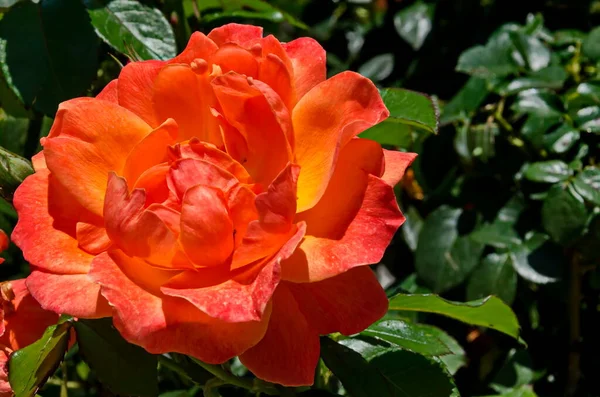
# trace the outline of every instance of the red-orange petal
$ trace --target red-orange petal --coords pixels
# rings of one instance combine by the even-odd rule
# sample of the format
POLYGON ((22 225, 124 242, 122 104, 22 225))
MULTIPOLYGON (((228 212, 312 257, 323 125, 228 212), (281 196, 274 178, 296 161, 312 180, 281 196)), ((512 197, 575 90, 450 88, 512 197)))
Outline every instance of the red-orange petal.
POLYGON ((229 172, 211 162, 193 158, 184 158, 173 163, 167 177, 167 182, 170 190, 176 195, 179 200, 183 200, 186 191, 190 188, 196 185, 204 185, 214 187, 219 189, 226 193, 240 182, 229 172))
POLYGON ((377 263, 381 258, 399 226, 404 220, 397 203, 392 187, 377 177, 382 174, 383 156, 380 145, 376 142, 362 139, 353 139, 342 151, 334 174, 324 195, 317 205, 310 210, 298 215, 296 219, 307 222, 307 235, 294 255, 283 263, 283 279, 300 282, 317 281, 331 277, 357 266, 377 263))
POLYGON ((98 99, 100 99, 118 104, 118 79, 114 79, 106 85, 102 91, 95 97, 98 99))
POLYGON ((129 152, 152 130, 147 124, 134 114, 116 104, 92 98, 78 98, 61 103, 52 128, 48 136, 43 142, 46 163, 54 178, 72 194, 83 207, 100 216, 102 215, 104 197, 109 172, 114 171, 120 172, 124 166, 129 152))
POLYGON ((153 128, 157 128, 160 124, 154 111, 152 100, 153 84, 156 77, 160 71, 166 64, 166 62, 154 60, 139 62, 129 62, 121 71, 118 80, 118 97, 119 105, 129 110, 137 115, 149 125, 153 128))
POLYGON ((230 23, 214 29, 208 34, 208 38, 215 42, 219 47, 226 43, 235 43, 243 46, 258 40, 262 37, 262 27, 242 24, 230 23))
POLYGON ((389 114, 381 98, 377 89, 371 81, 353 72, 343 72, 321 83, 315 87, 300 100, 293 111, 292 116, 295 138, 295 149, 296 161, 302 168, 298 183, 298 211, 304 211, 314 206, 325 192, 334 169, 339 151, 355 136, 369 127, 385 119, 389 114))
POLYGON ((12 350, 18 350, 33 343, 41 337, 47 327, 56 323, 59 317, 56 313, 44 310, 40 305, 30 294, 25 284, 25 279, 9 281, 14 297, 11 301, 13 310, 8 313, 4 313, 4 321, 5 333, 0 336, 0 345, 8 346, 12 350))
POLYGON ((251 183, 251 177, 243 166, 232 158, 228 153, 219 149, 214 145, 194 139, 185 144, 179 145, 179 156, 182 158, 193 158, 206 161, 214 164, 235 176, 237 180, 243 183, 251 183))
POLYGON ((177 248, 177 237, 161 218, 149 208, 144 209, 146 199, 144 190, 136 189, 130 193, 125 180, 111 173, 109 178, 104 211, 105 215, 105 224, 107 233, 113 243, 129 255, 144 258, 157 265, 165 267, 169 266, 177 248))
POLYGON ((302 314, 292 292, 282 283, 277 289, 273 297, 273 308, 267 332, 259 343, 245 352, 240 357, 241 362, 260 379, 288 386, 307 386, 313 384, 315 369, 319 358, 320 346, 318 333, 308 322, 302 314))
POLYGON ((90 274, 91 278, 102 286, 102 293, 114 308, 114 324, 124 338, 130 342, 141 346, 153 354, 176 352, 190 355, 208 363, 221 363, 247 350, 262 338, 267 328, 270 310, 266 310, 261 321, 254 321, 238 323, 230 323, 212 318, 199 310, 186 300, 164 295, 159 292, 151 293, 133 280, 121 270, 122 266, 139 269, 143 262, 125 255, 103 253, 94 260, 90 274))
POLYGON ((76 225, 76 237, 80 248, 85 251, 93 255, 96 255, 110 248, 112 242, 108 236, 105 228, 100 226, 83 222, 78 222, 76 225))
POLYGON ((49 187, 49 170, 41 170, 26 178, 15 193, 13 202, 20 217, 11 237, 13 241, 23 252, 23 256, 28 262, 37 267, 53 273, 66 274, 86 274, 93 257, 79 248, 73 230, 73 234, 68 234, 65 229, 56 229, 66 223, 60 218, 56 220, 51 216, 48 203, 49 187))
POLYGON ((297 283, 283 282, 291 290, 302 312, 310 325, 322 335, 339 332, 345 335, 350 335, 360 332, 379 319, 387 312, 388 302, 385 292, 379 283, 372 270, 366 266, 352 269, 340 275, 321 281, 313 283, 297 283))
POLYGON ((241 75, 230 73, 216 78, 211 82, 222 109, 222 113, 230 124, 240 132, 246 141, 248 149, 246 161, 242 163, 256 182, 268 185, 287 164, 291 158, 290 145, 286 137, 291 128, 289 114, 284 104, 274 92, 259 81, 251 82, 241 75))
POLYGON ((385 170, 381 178, 383 180, 392 186, 395 186, 402 178, 407 169, 417 156, 417 153, 409 153, 397 151, 385 150, 384 148, 383 152, 384 154, 385 170))
POLYGON ((172 59, 167 63, 178 63, 189 64, 196 59, 203 59, 208 60, 218 48, 216 44, 209 38, 201 32, 196 31, 191 36, 186 47, 181 54, 172 59))
POLYGON ((8 237, 4 231, 5 230, 0 229, 0 253, 1 253, 7 249, 9 245, 9 241, 8 237))
POLYGON ((178 140, 183 141, 196 137, 202 141, 212 143, 218 146, 222 144, 218 122, 211 113, 210 109, 216 106, 217 101, 213 93, 207 73, 199 74, 195 73, 189 65, 174 64, 163 67, 154 80, 152 91, 152 100, 157 121, 162 122, 169 118, 173 118, 179 126, 179 133, 178 140))
POLYGON ((236 73, 256 78, 259 74, 259 65, 254 55, 248 50, 234 43, 224 43, 219 49, 211 58, 211 62, 217 65, 221 68, 222 73, 226 73, 230 71, 236 72, 236 73))
POLYGON ((326 79, 326 52, 316 40, 306 37, 302 37, 282 45, 291 61, 293 70, 294 82, 297 100, 301 98, 314 87, 326 79))
POLYGON ((229 215, 226 199, 222 191, 206 185, 197 185, 187 189, 182 200, 181 215, 181 232, 179 240, 184 251, 191 261, 200 266, 215 266, 223 264, 231 254, 234 246, 233 233, 233 225, 229 215))
POLYGON ((107 302, 100 294, 100 287, 91 280, 87 274, 54 274, 41 271, 35 269, 26 280, 27 286, 31 294, 40 304, 44 309, 61 314, 68 314, 75 317, 82 318, 99 318, 106 317, 111 315, 111 309, 107 302))
POLYGON ((151 132, 144 138, 130 151, 123 169, 123 175, 127 182, 130 189, 132 189, 139 177, 145 172, 152 167, 168 160, 168 147, 176 142, 178 131, 178 127, 173 119, 167 119, 163 124, 151 132))

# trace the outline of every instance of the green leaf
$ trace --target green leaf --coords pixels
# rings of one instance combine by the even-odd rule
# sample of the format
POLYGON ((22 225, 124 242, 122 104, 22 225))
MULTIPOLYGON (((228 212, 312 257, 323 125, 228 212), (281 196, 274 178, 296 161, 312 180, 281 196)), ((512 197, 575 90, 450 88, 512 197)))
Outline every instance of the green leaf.
POLYGON ((519 326, 517 318, 508 305, 498 298, 493 296, 477 300, 464 303, 451 301, 446 300, 436 295, 429 294, 419 295, 412 295, 400 294, 390 299, 389 310, 400 311, 415 311, 440 314, 466 323, 490 328, 506 334, 516 339, 519 337, 519 326))
POLYGON ((507 254, 501 254, 491 253, 483 259, 481 265, 476 268, 471 275, 467 284, 466 297, 470 300, 477 299, 491 295, 495 295, 508 304, 512 304, 516 295, 517 281, 517 275, 507 254))
POLYGON ((381 81, 385 79, 390 76, 393 71, 394 67, 394 59, 393 54, 389 53, 378 55, 372 58, 363 64, 359 67, 358 72, 365 77, 377 82, 381 81))
POLYGON ((550 160, 548 161, 538 162, 528 165, 524 172, 524 177, 529 180, 537 182, 555 183, 567 180, 572 174, 572 170, 570 170, 567 164, 559 160, 550 160))
POLYGON ((570 190, 558 185, 554 185, 549 191, 547 196, 544 201, 541 212, 542 218, 542 224, 544 228, 553 240, 566 247, 579 238, 584 229, 587 219, 587 211, 582 199, 579 195, 575 196, 570 190))
POLYGON ((505 248, 520 243, 521 241, 516 232, 510 225, 499 223, 490 223, 482 226, 471 234, 471 238, 475 241, 481 244, 490 245, 497 248, 505 248))
POLYGON ((491 38, 485 46, 479 46, 473 47, 465 51, 460 55, 456 69, 457 71, 484 78, 502 77, 519 72, 519 67, 515 62, 512 55, 514 48, 511 40, 507 32, 502 32, 491 38))
POLYGON ((591 166, 586 168, 576 176, 576 177, 573 181, 573 187, 577 193, 587 201, 593 204, 600 206, 600 168, 591 166))
POLYGON ((548 241, 549 237, 543 233, 533 232, 526 236, 525 240, 522 244, 511 247, 509 253, 513 267, 522 278, 537 284, 544 284, 556 282, 560 280, 565 266, 564 258, 559 247, 548 241))
MULTIPOLYGON (((256 19, 262 19, 277 23, 286 22, 294 26, 307 30, 308 26, 291 15, 275 7, 267 2, 259 0, 231 0, 227 1, 219 1, 219 5, 223 8, 223 11, 210 13, 203 13, 202 18, 203 22, 208 23, 224 18, 229 19, 233 18, 256 19)), ((207 5, 210 4, 210 1, 206 1, 207 5)), ((204 4, 204 1, 199 2, 204 4)))
POLYGON ((416 397, 437 396, 443 397, 451 395, 455 387, 451 379, 439 363, 419 354, 382 345, 375 345, 360 339, 347 339, 337 343, 326 337, 321 339, 321 355, 325 363, 341 382, 350 396, 357 397, 377 397, 406 396, 416 397))
POLYGON ((591 31, 583 42, 583 46, 582 47, 584 55, 594 60, 600 60, 600 27, 597 27, 591 31))
POLYGON ((425 328, 427 332, 435 336, 443 342, 450 350, 451 354, 444 355, 438 358, 446 367, 449 373, 453 375, 461 368, 467 364, 466 353, 459 343, 452 337, 449 334, 438 328, 430 325, 426 325, 422 324, 421 326, 425 328))
POLYGON ((0 147, 0 196, 8 201, 12 201, 13 193, 26 177, 33 173, 33 169, 29 161, 0 147))
POLYGON ((478 77, 471 77, 456 95, 444 106, 440 122, 444 124, 452 122, 461 119, 463 114, 469 116, 475 112, 483 103, 489 93, 486 80, 478 77))
POLYGON ((115 393, 121 395, 154 396, 158 395, 157 374, 157 357, 149 353, 139 346, 133 345, 124 340, 112 324, 112 319, 106 318, 95 320, 87 320, 81 319, 74 324, 80 351, 86 361, 105 385, 115 393))
POLYGON ((113 0, 108 2, 101 0, 86 0, 91 21, 99 37, 116 50, 124 54, 136 53, 143 60, 157 59, 165 60, 175 57, 177 53, 174 33, 169 23, 165 18, 160 10, 143 5, 133 0, 113 0))
POLYGON ((461 209, 454 209, 444 205, 438 208, 427 217, 420 234, 415 257, 415 266, 418 274, 435 293, 443 292, 461 283, 477 264, 483 249, 483 245, 473 240, 467 235, 459 236, 459 219, 462 213, 461 209))
POLYGON ((512 390, 531 383, 536 379, 536 374, 532 368, 531 356, 524 350, 511 349, 503 365, 493 379, 490 385, 495 391, 502 393, 510 392, 512 390))
POLYGON ((560 154, 560 153, 564 153, 573 147, 580 139, 580 134, 578 130, 572 127, 567 124, 563 124, 553 131, 543 136, 542 141, 543 139, 544 144, 549 151, 560 154))
POLYGON ((407 212, 406 210, 404 213, 406 220, 402 226, 401 231, 405 241, 411 251, 415 251, 417 247, 419 234, 421 230, 423 225, 423 221, 419 213, 414 207, 410 207, 407 212))
POLYGON ((439 125, 439 111, 437 106, 431 98, 424 94, 404 89, 390 88, 380 90, 381 96, 386 106, 390 112, 390 120, 413 126, 424 130, 430 132, 436 133, 439 125))
POLYGON ((554 32, 554 46, 561 46, 573 44, 582 43, 587 35, 583 32, 578 30, 572 29, 566 29, 562 30, 558 30, 554 32))
POLYGON ((427 327, 422 325, 400 320, 384 320, 372 325, 361 333, 364 335, 374 337, 388 342, 397 347, 428 356, 437 356, 449 354, 451 353, 450 349, 436 336, 430 333, 427 327))
POLYGON ((32 397, 36 394, 38 390, 54 372, 62 360, 68 348, 68 344, 71 326, 71 322, 64 322, 48 327, 40 339, 26 347, 13 353, 10 357, 8 364, 9 381, 16 397, 32 397))
POLYGON ((14 153, 22 155, 27 137, 27 132, 29 124, 29 120, 22 118, 17 118, 4 114, 2 109, 0 109, 0 146, 14 153))
POLYGON ((521 77, 511 80, 504 85, 501 85, 498 90, 501 95, 512 95, 524 90, 535 88, 543 88, 557 90, 562 88, 568 76, 567 72, 560 66, 551 65, 525 77, 521 77))
POLYGON ((409 125, 401 123, 393 119, 389 118, 362 132, 360 135, 361 138, 373 140, 383 145, 394 146, 394 147, 408 149, 412 147, 413 143, 413 127, 409 125))
POLYGON ((0 67, 10 87, 24 104, 49 115, 54 115, 60 102, 82 95, 90 85, 97 72, 98 40, 89 21, 85 8, 79 1, 45 0, 37 4, 28 1, 18 3, 9 10, 0 21, 0 67))
POLYGON ((526 62, 529 68, 533 71, 538 71, 548 66, 550 62, 550 51, 537 37, 529 35, 519 31, 511 31, 509 34, 515 47, 521 56, 526 62))
POLYGON ((535 114, 542 117, 554 117, 562 115, 562 104, 559 99, 555 94, 537 89, 530 89, 519 92, 511 108, 511 109, 517 113, 522 113, 535 114))
POLYGON ((544 146, 544 133, 557 124, 562 120, 559 114, 547 117, 536 114, 530 114, 521 129, 522 135, 528 139, 536 149, 541 150, 544 146))
POLYGON ((419 0, 411 5, 397 12, 394 17, 394 25, 399 35, 417 51, 421 48, 432 28, 432 22, 434 10, 434 5, 425 3, 419 0))

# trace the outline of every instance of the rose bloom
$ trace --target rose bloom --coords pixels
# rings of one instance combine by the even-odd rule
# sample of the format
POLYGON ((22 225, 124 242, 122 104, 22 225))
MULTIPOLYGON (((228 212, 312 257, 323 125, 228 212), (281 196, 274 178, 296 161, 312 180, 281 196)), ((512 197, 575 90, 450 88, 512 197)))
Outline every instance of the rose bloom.
POLYGON ((43 308, 83 318, 111 317, 125 339, 153 353, 180 352, 210 363, 222 363, 236 355, 258 378, 290 386, 312 384, 319 353, 319 335, 332 333, 355 334, 383 316, 388 306, 385 293, 367 265, 378 262, 403 220, 392 189, 416 155, 383 150, 378 143, 355 136, 390 115, 373 82, 351 71, 326 79, 325 51, 315 40, 305 37, 283 44, 272 36, 262 37, 261 27, 229 24, 205 34, 194 32, 184 52, 170 61, 131 62, 96 98, 77 98, 61 104, 48 137, 42 140, 43 151, 34 157, 35 174, 27 178, 15 193, 14 202, 20 218, 12 237, 33 267, 26 284, 43 308))
POLYGON ((25 347, 38 340, 43 334, 46 328, 58 321, 59 316, 55 313, 44 310, 40 307, 39 303, 34 300, 27 290, 24 279, 0 283, 0 397, 10 397, 14 394, 8 380, 8 358, 12 352, 25 347))

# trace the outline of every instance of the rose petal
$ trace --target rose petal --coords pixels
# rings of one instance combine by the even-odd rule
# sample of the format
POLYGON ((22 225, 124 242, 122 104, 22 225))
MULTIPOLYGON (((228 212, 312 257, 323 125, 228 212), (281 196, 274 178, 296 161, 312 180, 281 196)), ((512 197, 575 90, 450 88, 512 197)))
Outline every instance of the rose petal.
POLYGON ((185 144, 179 145, 179 158, 193 158, 206 161, 214 164, 235 176, 241 183, 251 183, 251 177, 243 166, 232 158, 228 153, 221 150, 211 144, 194 139, 185 144))
POLYGON ((273 307, 269 324, 266 334, 258 344, 245 352, 240 357, 241 362, 260 379, 281 384, 287 386, 299 386, 312 385, 314 381, 314 373, 319 357, 320 347, 318 333, 311 326, 303 316, 293 295, 285 285, 279 285, 273 297, 273 307))
POLYGON ((310 210, 298 215, 297 220, 304 220, 307 224, 307 235, 293 256, 284 262, 282 269, 283 279, 299 282, 318 281, 334 276, 354 267, 376 263, 380 260, 399 226, 403 223, 404 218, 399 209, 392 187, 377 177, 382 172, 383 156, 380 146, 376 142, 360 139, 353 139, 342 152, 335 171, 327 190, 317 205, 310 210))
POLYGON ((152 100, 153 84, 154 80, 160 71, 166 64, 166 62, 154 60, 139 62, 129 62, 121 71, 118 80, 118 97, 119 105, 133 112, 153 128, 157 128, 160 124, 154 111, 152 100))
POLYGON ((203 141, 221 146, 222 142, 218 123, 210 112, 210 108, 216 106, 216 99, 212 92, 208 74, 195 73, 189 65, 174 64, 163 67, 154 80, 152 92, 152 100, 156 117, 159 122, 172 118, 176 121, 179 127, 179 142, 196 137, 203 141))
POLYGON ((14 294, 14 299, 11 301, 13 310, 9 313, 5 313, 4 322, 5 332, 0 338, 0 345, 8 346, 13 350, 18 350, 33 343, 41 337, 47 327, 56 323, 59 317, 56 313, 44 310, 40 305, 30 294, 25 284, 25 279, 10 281, 11 289, 14 294))
POLYGON ((177 236, 167 226, 160 217, 149 209, 144 209, 146 199, 144 191, 140 189, 133 190, 130 194, 125 180, 111 173, 109 179, 106 195, 105 210, 105 222, 107 234, 115 245, 130 255, 144 258, 157 265, 164 267, 169 267, 177 248, 177 236))
POLYGON ((24 258, 33 265, 50 272, 62 274, 86 274, 93 257, 79 248, 73 229, 71 234, 56 228, 66 224, 62 219, 55 220, 51 215, 48 206, 49 170, 41 170, 25 179, 15 193, 13 202, 19 215, 19 220, 11 236, 13 241, 23 252, 24 258))
POLYGON ((326 80, 326 52, 316 40, 306 37, 302 37, 282 45, 291 61, 293 70, 294 82, 297 100, 301 98, 315 86, 326 80))
POLYGON ((117 105, 109 102, 90 98, 78 98, 61 103, 52 128, 47 138, 43 140, 44 151, 47 164, 53 175, 85 208, 98 215, 102 215, 103 202, 109 172, 122 170, 131 149, 147 135, 152 129, 136 115, 117 105))
POLYGON ((250 84, 246 78, 240 75, 230 73, 213 79, 212 84, 222 109, 222 113, 230 124, 240 132, 246 141, 248 150, 246 161, 242 163, 256 182, 268 185, 287 164, 291 158, 290 145, 285 134, 292 130, 286 107, 274 92, 257 81, 250 84))
POLYGON ((191 261, 200 266, 215 266, 223 264, 233 251, 233 225, 229 215, 226 199, 221 191, 215 188, 203 185, 197 185, 187 190, 182 200, 181 217, 181 232, 179 240, 184 251, 191 261))
POLYGON ((258 342, 263 336, 267 327, 270 310, 266 310, 260 322, 253 321, 240 323, 229 323, 209 317, 184 299, 166 296, 159 293, 152 294, 130 278, 120 269, 124 267, 139 269, 143 262, 114 251, 111 255, 104 253, 95 258, 89 275, 102 286, 102 293, 115 309, 114 324, 125 339, 144 348, 154 354, 177 352, 190 355, 208 363, 221 363, 241 353, 258 342))
POLYGON ((343 72, 321 83, 315 87, 300 100, 293 111, 292 117, 296 143, 295 150, 296 160, 302 169, 298 183, 298 211, 304 211, 314 206, 325 192, 335 166, 339 152, 354 136, 386 118, 389 114, 376 88, 371 81, 353 72, 343 72))
POLYGON ((218 48, 216 44, 209 38, 201 32, 195 31, 191 36, 186 47, 181 54, 172 59, 167 63, 177 63, 188 64, 197 59, 203 59, 208 60, 218 48))
POLYGON ((407 169, 417 156, 417 153, 409 153, 397 151, 383 150, 385 162, 385 170, 381 178, 383 180, 392 186, 395 186, 402 178, 407 169))
POLYGON ((114 79, 107 84, 104 88, 95 98, 100 99, 118 104, 118 79, 114 79))
POLYGON ((258 75, 258 71, 259 65, 254 55, 248 50, 234 43, 224 43, 219 49, 211 58, 211 62, 219 66, 224 74, 231 71, 244 75, 256 78, 258 75))
POLYGON ((76 226, 76 235, 79 247, 85 251, 93 255, 96 255, 110 248, 112 242, 108 236, 105 228, 83 222, 78 222, 76 226))
POLYGON ((187 190, 192 187, 199 184, 214 187, 219 189, 226 193, 240 182, 231 174, 222 168, 208 161, 191 158, 184 158, 173 163, 167 177, 167 182, 170 190, 181 200, 182 200, 187 190))
POLYGON ((248 43, 251 43, 258 40, 262 37, 262 27, 242 24, 230 23, 214 29, 208 34, 208 38, 215 42, 219 47, 226 43, 235 43, 243 46, 248 43))
POLYGON ((80 318, 99 318, 106 317, 111 315, 111 309, 107 302, 100 294, 100 287, 96 284, 85 274, 68 274, 70 275, 48 273, 34 269, 25 281, 31 294, 40 304, 43 309, 80 318))
POLYGON ((379 283, 372 270, 367 267, 358 267, 337 276, 321 281, 313 283, 297 283, 283 282, 292 291, 301 311, 310 325, 316 329, 320 335, 324 335, 336 332, 340 332, 345 335, 351 335, 362 331, 380 318, 387 312, 388 302, 385 292, 379 283))
POLYGON ((132 149, 127 158, 123 171, 123 175, 127 182, 130 189, 134 187, 139 177, 145 172, 152 167, 168 160, 168 147, 175 143, 178 133, 178 127, 173 119, 167 119, 163 124, 154 130, 145 137, 132 149))

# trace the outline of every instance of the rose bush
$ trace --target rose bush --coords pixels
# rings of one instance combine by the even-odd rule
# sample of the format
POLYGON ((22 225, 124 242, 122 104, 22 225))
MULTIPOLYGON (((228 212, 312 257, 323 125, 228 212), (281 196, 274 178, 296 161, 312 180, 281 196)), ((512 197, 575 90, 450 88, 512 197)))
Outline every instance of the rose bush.
POLYGON ((77 98, 61 104, 48 137, 42 140, 43 151, 34 157, 35 174, 27 178, 14 195, 14 203, 20 218, 12 236, 33 268, 26 285, 42 308, 83 318, 111 317, 123 337, 153 353, 182 352, 209 363, 221 363, 237 355, 257 377, 286 385, 310 385, 319 356, 319 335, 337 332, 352 334, 362 330, 387 312, 387 297, 367 265, 378 262, 403 219, 392 189, 416 155, 384 150, 375 142, 355 137, 389 115, 373 82, 351 71, 326 79, 325 52, 316 41, 305 37, 283 44, 254 26, 229 24, 206 34, 195 32, 183 53, 168 61, 131 62, 96 98, 77 98))
POLYGON ((7 362, 11 353, 29 345, 41 337, 47 327, 57 322, 59 316, 55 313, 41 309, 40 304, 29 294, 24 279, 0 283, 0 397, 11 397, 13 392, 8 380, 7 362))

